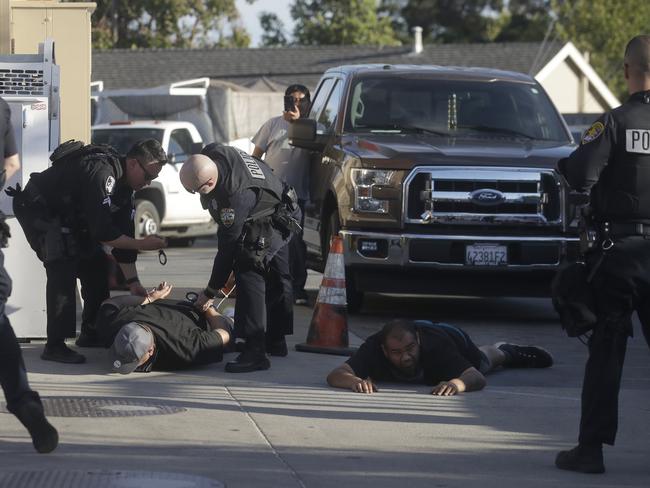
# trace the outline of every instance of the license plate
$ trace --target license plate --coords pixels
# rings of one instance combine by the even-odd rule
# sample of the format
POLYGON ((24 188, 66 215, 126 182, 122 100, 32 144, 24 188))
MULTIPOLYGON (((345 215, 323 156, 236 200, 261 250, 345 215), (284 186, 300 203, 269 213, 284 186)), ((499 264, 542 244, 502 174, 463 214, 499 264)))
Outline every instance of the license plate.
POLYGON ((502 266, 507 265, 507 246, 492 244, 475 244, 466 246, 465 263, 472 266, 502 266))

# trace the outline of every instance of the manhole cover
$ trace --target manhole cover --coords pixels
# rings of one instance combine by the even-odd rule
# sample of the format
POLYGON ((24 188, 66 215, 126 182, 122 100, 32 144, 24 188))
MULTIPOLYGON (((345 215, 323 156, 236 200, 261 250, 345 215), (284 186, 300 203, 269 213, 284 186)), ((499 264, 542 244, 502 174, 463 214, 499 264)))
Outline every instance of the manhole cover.
POLYGON ((4 488, 86 488, 90 487, 95 488, 225 488, 224 483, 206 478, 188 475, 171 473, 128 471, 101 471, 40 471, 6 472, 0 473, 0 485, 4 488))
MULTIPOLYGON (((46 397, 41 399, 47 416, 58 417, 119 417, 161 415, 172 414, 187 411, 185 408, 154 401, 134 399, 116 398, 70 397, 46 397)), ((4 402, 0 407, 0 411, 7 412, 4 402)))

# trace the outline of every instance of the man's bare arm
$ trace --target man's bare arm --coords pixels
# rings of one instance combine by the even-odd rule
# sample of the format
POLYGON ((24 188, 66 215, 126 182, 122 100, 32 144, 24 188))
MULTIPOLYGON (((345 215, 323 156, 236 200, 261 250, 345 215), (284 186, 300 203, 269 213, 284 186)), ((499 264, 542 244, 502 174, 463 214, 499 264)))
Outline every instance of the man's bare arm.
POLYGON ((6 178, 7 182, 21 167, 18 153, 13 155, 5 158, 4 162, 4 166, 6 178))
POLYGON ((255 147, 252 153, 252 156, 258 158, 262 159, 261 158, 265 151, 261 148, 259 146, 255 146, 255 147))
POLYGON ((365 379, 358 377, 350 366, 345 363, 331 371, 327 377, 327 383, 331 386, 336 388, 349 389, 355 392, 362 393, 372 393, 378 391, 371 378, 365 379))
POLYGON ((475 391, 483 389, 486 384, 486 380, 483 374, 479 372, 476 368, 470 367, 464 371, 459 377, 446 381, 440 383, 434 387, 431 393, 432 395, 441 396, 452 396, 467 391, 475 391))
POLYGON ((220 313, 213 307, 209 307, 204 313, 209 326, 212 331, 219 334, 221 336, 224 346, 230 341, 230 333, 233 329, 234 323, 230 318, 225 316, 220 313))

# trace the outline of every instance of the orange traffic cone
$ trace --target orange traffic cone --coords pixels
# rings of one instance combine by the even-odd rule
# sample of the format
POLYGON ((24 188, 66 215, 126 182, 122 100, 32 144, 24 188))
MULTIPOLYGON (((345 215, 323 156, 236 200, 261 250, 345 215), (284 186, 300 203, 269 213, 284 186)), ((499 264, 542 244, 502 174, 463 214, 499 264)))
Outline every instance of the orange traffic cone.
POLYGON ((345 272, 342 238, 337 235, 332 237, 331 246, 313 314, 306 342, 295 346, 296 351, 321 353, 339 355, 352 355, 356 350, 349 347, 347 319, 345 272))

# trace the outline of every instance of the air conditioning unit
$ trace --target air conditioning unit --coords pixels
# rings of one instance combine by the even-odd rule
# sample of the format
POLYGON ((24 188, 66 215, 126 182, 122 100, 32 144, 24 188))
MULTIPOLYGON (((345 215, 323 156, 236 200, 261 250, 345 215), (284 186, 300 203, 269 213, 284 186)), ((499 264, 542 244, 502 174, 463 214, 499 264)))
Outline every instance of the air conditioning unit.
MULTIPOLYGON (((54 41, 47 38, 44 43, 39 45, 39 55, 0 55, 0 95, 11 107, 11 118, 22 168, 6 183, 5 187, 20 184, 23 189, 31 173, 45 170, 49 165, 49 155, 59 145, 60 133, 60 71, 55 62, 54 41)), ((45 270, 27 242, 20 226, 13 215, 12 200, 2 191, 0 195, 0 210, 6 214, 12 235, 8 248, 4 249, 6 268, 13 281, 13 291, 6 308, 7 314, 18 337, 22 339, 46 338, 45 270)))

